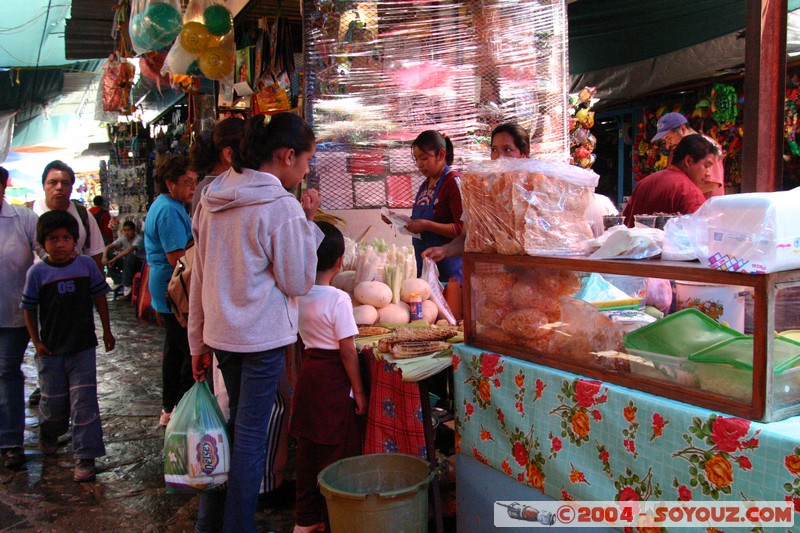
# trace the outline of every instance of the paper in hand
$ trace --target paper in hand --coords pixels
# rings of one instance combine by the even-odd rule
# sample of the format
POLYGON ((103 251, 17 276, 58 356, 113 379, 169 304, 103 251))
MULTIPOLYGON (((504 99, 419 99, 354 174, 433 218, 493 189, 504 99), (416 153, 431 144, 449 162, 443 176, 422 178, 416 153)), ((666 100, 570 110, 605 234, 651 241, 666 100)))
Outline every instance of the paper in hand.
POLYGON ((421 239, 421 235, 417 233, 410 233, 405 227, 408 222, 412 219, 406 215, 405 215, 392 211, 385 207, 381 207, 381 215, 390 221, 398 230, 402 234, 411 236, 412 238, 421 239))

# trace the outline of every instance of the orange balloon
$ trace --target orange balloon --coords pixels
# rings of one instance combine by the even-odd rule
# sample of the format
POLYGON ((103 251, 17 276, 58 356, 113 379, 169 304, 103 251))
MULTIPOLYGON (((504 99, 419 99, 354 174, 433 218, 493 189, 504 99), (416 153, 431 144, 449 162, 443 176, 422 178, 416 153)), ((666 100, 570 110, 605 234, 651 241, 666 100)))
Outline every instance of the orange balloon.
POLYGON ((193 54, 200 54, 208 48, 212 36, 205 26, 201 22, 192 21, 185 24, 180 34, 181 43, 184 49, 193 54))
POLYGON ((214 47, 206 50, 200 54, 199 61, 199 67, 204 76, 210 79, 218 80, 223 79, 232 72, 234 64, 233 55, 230 51, 223 47, 214 47))

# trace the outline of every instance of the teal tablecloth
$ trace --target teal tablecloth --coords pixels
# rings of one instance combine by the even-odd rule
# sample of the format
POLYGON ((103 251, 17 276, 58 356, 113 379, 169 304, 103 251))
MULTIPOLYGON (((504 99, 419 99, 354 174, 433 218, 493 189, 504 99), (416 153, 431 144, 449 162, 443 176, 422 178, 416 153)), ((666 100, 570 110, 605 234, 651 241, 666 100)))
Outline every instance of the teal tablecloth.
POLYGON ((757 423, 611 384, 458 344, 455 348, 456 449, 526 485, 540 489, 550 497, 563 500, 722 500, 793 501, 796 513, 800 512, 800 417, 768 424, 757 423))

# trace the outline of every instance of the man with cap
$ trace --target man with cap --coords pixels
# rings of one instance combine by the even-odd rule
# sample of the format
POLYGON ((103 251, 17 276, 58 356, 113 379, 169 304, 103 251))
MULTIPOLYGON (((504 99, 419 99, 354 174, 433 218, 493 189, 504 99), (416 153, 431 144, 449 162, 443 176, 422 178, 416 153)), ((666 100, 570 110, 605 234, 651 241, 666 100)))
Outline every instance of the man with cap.
POLYGON ((708 180, 712 168, 719 156, 716 147, 700 134, 690 134, 681 139, 675 148, 673 162, 668 168, 649 175, 637 184, 623 212, 626 226, 633 227, 636 215, 650 215, 658 213, 679 214, 690 214, 696 211, 706 200, 698 184, 708 180))
MULTIPOLYGON (((675 149, 678 144, 685 136, 698 133, 688 125, 688 121, 683 114, 675 112, 665 113, 657 122, 657 132, 650 142, 663 140, 665 146, 670 153, 670 164, 671 164, 675 149)), ((698 185, 706 198, 724 194, 724 175, 723 158, 721 148, 715 140, 703 134, 704 138, 713 144, 719 154, 707 178, 698 185)))

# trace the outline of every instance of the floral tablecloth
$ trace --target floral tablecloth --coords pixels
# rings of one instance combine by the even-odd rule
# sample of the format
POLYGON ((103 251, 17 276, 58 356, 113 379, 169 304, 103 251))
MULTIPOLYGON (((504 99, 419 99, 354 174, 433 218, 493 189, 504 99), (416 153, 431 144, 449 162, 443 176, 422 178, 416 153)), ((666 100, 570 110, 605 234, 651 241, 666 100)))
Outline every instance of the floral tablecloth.
POLYGON ((800 512, 800 417, 768 424, 757 423, 516 359, 457 344, 455 351, 456 449, 526 485, 538 488, 551 498, 563 500, 724 500, 793 501, 796 512, 800 512))

